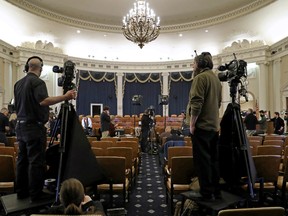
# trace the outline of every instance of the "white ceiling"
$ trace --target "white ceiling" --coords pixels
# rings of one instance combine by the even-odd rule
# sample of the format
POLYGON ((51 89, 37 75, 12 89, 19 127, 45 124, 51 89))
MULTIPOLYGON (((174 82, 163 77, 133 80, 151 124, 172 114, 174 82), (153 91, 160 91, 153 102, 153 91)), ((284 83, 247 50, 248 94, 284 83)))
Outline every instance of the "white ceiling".
POLYGON ((288 36, 288 30, 287 26, 288 20, 288 0, 180 0, 149 0, 150 6, 161 19, 161 34, 155 41, 147 44, 141 49, 135 44, 129 41, 122 35, 121 30, 123 16, 132 8, 134 0, 48 0, 0 0, 0 7, 0 39, 15 46, 19 46, 26 41, 35 41, 51 42, 57 47, 61 48, 66 55, 101 60, 137 62, 162 61, 191 59, 195 49, 199 52, 209 51, 214 55, 221 53, 222 49, 230 45, 234 41, 246 39, 250 41, 257 40, 263 40, 265 44, 270 45, 288 36), (183 36, 179 37, 180 32, 183 36))

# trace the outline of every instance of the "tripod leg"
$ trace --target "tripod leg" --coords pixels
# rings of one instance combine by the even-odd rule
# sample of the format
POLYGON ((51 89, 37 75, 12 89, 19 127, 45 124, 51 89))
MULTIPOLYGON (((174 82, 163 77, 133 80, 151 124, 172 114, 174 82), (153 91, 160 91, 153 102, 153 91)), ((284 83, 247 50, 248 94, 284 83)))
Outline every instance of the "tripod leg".
POLYGON ((252 179, 252 168, 249 159, 248 148, 249 146, 247 136, 244 129, 243 123, 240 112, 240 108, 238 104, 234 104, 233 107, 234 119, 236 123, 236 126, 238 137, 240 144, 240 151, 243 153, 245 165, 247 173, 248 182, 248 186, 251 198, 254 198, 255 194, 254 195, 253 182, 254 182, 252 179))

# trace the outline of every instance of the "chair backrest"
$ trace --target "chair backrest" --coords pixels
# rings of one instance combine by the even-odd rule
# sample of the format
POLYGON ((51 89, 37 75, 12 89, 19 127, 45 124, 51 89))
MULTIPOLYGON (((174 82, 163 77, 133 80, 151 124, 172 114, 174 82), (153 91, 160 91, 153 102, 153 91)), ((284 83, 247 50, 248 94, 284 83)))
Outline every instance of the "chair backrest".
POLYGON ((94 155, 97 156, 105 156, 106 154, 106 150, 105 150, 101 148, 95 147, 93 147, 91 148, 94 155))
POLYGON ((166 158, 167 160, 168 154, 168 148, 174 146, 185 146, 185 141, 180 140, 174 141, 170 140, 170 141, 165 142, 164 147, 164 156, 163 154, 164 158, 166 158))
POLYGON ((12 147, 4 146, 6 147, 0 146, 0 154, 3 155, 10 155, 14 157, 15 159, 16 155, 15 149, 16 148, 12 147))
POLYGON ((263 137, 261 136, 249 136, 247 137, 249 141, 253 140, 257 140, 261 142, 262 145, 263 137))
POLYGON ((15 161, 13 156, 9 155, 0 155, 0 182, 14 182, 15 178, 15 161))
POLYGON ((281 156, 279 155, 256 155, 258 156, 253 156, 253 158, 255 166, 257 173, 257 177, 259 177, 264 178, 264 182, 277 182, 277 181, 279 174, 279 168, 281 160, 281 156))
POLYGON ((91 147, 95 147, 104 149, 106 152, 106 149, 113 146, 113 142, 111 141, 107 141, 102 140, 98 141, 92 141, 91 143, 91 147))
POLYGON ((262 145, 262 141, 258 140, 254 139, 256 140, 247 140, 249 141, 249 145, 253 147, 252 151, 252 155, 257 155, 257 147, 262 145))
POLYGON ((263 143, 263 145, 272 145, 281 146, 283 148, 284 141, 282 140, 264 140, 263 143))
POLYGON ((192 156, 179 156, 175 157, 172 157, 171 170, 171 183, 174 184, 187 184, 191 183, 191 178, 194 177, 195 177, 194 165, 192 156))
POLYGON ((282 148, 281 146, 271 145, 264 145, 262 146, 257 146, 257 155, 282 155, 282 148))
POLYGON ((284 140, 285 138, 285 137, 277 135, 266 135, 264 139, 265 140, 284 140))
POLYGON ((285 214, 285 209, 282 207, 259 207, 257 208, 251 208, 227 209, 219 211, 218 216, 284 216, 285 214))
POLYGON ((109 147, 108 149, 107 147, 106 154, 108 156, 114 156, 125 157, 126 159, 126 166, 125 164, 126 169, 132 169, 133 164, 132 155, 132 148, 128 147, 109 147))
POLYGON ((191 146, 172 146, 174 147, 169 147, 168 150, 168 159, 167 157, 168 163, 168 168, 171 168, 172 158, 178 156, 191 156, 193 155, 192 148, 191 146))
POLYGON ((101 137, 101 140, 104 141, 112 141, 114 145, 116 142, 117 141, 120 139, 116 137, 115 138, 113 137, 101 137))
POLYGON ((186 137, 188 136, 184 137, 184 141, 186 141, 186 145, 188 146, 192 146, 192 142, 191 137, 186 137))
POLYGON ((132 148, 132 158, 135 159, 138 157, 140 149, 139 151, 139 142, 135 141, 126 140, 128 141, 122 140, 124 141, 120 140, 122 141, 117 141, 116 144, 113 145, 113 147, 127 147, 132 148))
POLYGON ((137 141, 135 142, 139 143, 139 138, 137 137, 122 137, 121 136, 120 141, 137 141))
POLYGON ((110 156, 98 156, 100 157, 96 157, 98 163, 101 168, 102 168, 105 175, 109 182, 116 183, 125 183, 126 178, 125 171, 126 171, 125 164, 126 159, 124 157, 110 156))

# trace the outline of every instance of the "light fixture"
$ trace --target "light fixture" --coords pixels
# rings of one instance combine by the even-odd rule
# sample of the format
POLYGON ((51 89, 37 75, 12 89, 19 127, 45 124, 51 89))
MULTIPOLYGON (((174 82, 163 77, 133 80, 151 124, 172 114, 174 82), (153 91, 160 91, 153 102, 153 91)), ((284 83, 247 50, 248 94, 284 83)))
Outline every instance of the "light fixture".
POLYGON ((144 0, 137 0, 134 4, 134 8, 130 10, 128 14, 124 17, 123 22, 123 26, 122 28, 124 36, 129 40, 133 42, 138 44, 141 49, 144 45, 144 43, 146 43, 150 42, 154 40, 159 36, 160 30, 160 19, 158 16, 156 21, 156 16, 153 10, 149 8, 149 3, 148 3, 144 0))

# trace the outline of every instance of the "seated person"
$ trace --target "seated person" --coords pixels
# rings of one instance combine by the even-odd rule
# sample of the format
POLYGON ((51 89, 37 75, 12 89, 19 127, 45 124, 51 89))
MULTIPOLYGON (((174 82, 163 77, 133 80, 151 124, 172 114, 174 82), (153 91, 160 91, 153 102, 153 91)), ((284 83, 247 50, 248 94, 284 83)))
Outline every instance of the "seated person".
POLYGON ((94 214, 101 215, 105 216, 105 211, 104 213, 103 207, 100 201, 93 201, 89 196, 84 194, 84 188, 81 182, 75 178, 71 178, 64 181, 61 186, 60 193, 60 199, 61 205, 56 207, 53 207, 48 210, 47 214, 58 214, 73 215, 90 214, 94 214))
POLYGON ((172 128, 171 133, 166 139, 166 142, 171 141, 177 141, 179 140, 182 141, 180 140, 184 141, 184 137, 179 135, 181 134, 179 130, 173 129, 172 128))
POLYGON ((159 140, 160 146, 163 146, 165 144, 162 142, 164 137, 166 137, 166 138, 171 135, 171 126, 168 126, 164 129, 166 130, 159 135, 159 140))
POLYGON ((182 109, 181 116, 183 119, 182 118, 181 132, 183 136, 190 136, 190 128, 189 121, 186 117, 186 112, 187 111, 183 110, 182 109))
POLYGON ((81 124, 83 128, 86 135, 89 135, 91 133, 92 129, 92 121, 90 117, 84 116, 82 119, 82 120, 81 124))

